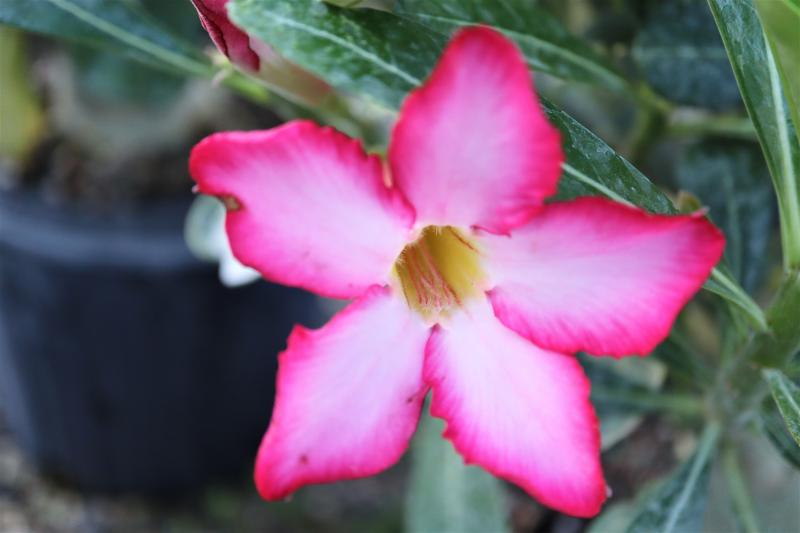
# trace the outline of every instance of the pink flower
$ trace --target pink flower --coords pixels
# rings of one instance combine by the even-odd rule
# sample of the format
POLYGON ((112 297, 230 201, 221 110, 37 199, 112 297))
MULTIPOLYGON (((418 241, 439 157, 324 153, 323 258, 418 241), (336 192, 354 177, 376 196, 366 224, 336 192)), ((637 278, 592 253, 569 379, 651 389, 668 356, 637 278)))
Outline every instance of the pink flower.
POLYGON ((204 140, 191 153, 190 168, 201 192, 223 198, 228 205, 227 230, 236 257, 271 280, 337 298, 356 299, 319 331, 296 327, 280 357, 275 410, 257 458, 256 483, 265 499, 281 499, 303 485, 373 475, 394 464, 404 452, 417 424, 424 397, 432 390, 431 413, 447 422, 445 434, 465 460, 515 483, 546 505, 576 516, 596 515, 607 494, 599 458, 599 426, 589 399, 590 385, 573 353, 577 351, 612 355, 647 354, 666 337, 678 312, 702 284, 722 253, 725 238, 701 215, 664 217, 599 198, 543 204, 555 192, 563 157, 557 131, 545 120, 523 59, 513 44, 488 27, 473 27, 457 33, 427 83, 407 97, 393 132, 386 169, 379 157, 365 154, 357 140, 301 120, 268 131, 219 133, 204 140))

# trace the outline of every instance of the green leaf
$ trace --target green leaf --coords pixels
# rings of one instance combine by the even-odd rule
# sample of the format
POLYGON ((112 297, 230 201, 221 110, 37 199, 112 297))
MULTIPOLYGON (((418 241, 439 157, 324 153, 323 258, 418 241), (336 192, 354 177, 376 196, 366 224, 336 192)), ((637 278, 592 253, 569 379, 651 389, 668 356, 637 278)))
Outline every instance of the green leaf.
POLYGON ((800 29, 800 3, 796 0, 756 0, 755 4, 766 35, 777 64, 783 83, 783 88, 788 102, 793 123, 800 142, 800 29))
POLYGON ((783 418, 771 397, 762 407, 761 413, 761 428, 775 448, 784 458, 791 465, 800 470, 800 449, 789 432, 784 422, 783 418))
POLYGON ((442 421, 423 414, 412 448, 412 459, 411 476, 405 517, 407 531, 423 533, 452 531, 462 533, 507 532, 505 495, 500 481, 477 467, 465 465, 463 460, 454 450, 451 444, 440 436, 444 427, 442 421))
POLYGON ((173 106, 182 93, 186 78, 160 69, 156 69, 144 63, 128 59, 117 54, 87 47, 74 45, 69 48, 76 70, 76 83, 82 97, 88 100, 119 105, 134 105, 152 109, 165 109, 173 106))
POLYGON ((614 89, 623 89, 629 87, 626 81, 606 57, 596 52, 587 44, 569 33, 557 18, 528 0, 506 0, 502 2, 488 2, 481 0, 462 0, 454 2, 423 0, 401 0, 396 4, 395 12, 404 17, 421 23, 445 35, 449 35, 461 27, 480 24, 487 24, 495 27, 517 43, 530 67, 536 71, 545 72, 561 79, 602 85, 614 89))
POLYGON ((673 0, 666 2, 650 2, 644 25, 634 41, 632 54, 644 76, 657 92, 674 102, 707 108, 719 111, 734 108, 740 105, 741 99, 722 43, 706 4, 697 0, 673 0))
POLYGON ((667 481, 651 496, 627 530, 627 533, 668 533, 701 531, 702 521, 707 493, 710 466, 720 431, 719 425, 713 424, 707 427, 700 439, 697 449, 691 458, 667 481))
POLYGON ((270 44, 285 57, 323 78, 334 86, 372 99, 391 108, 397 109, 405 95, 424 80, 441 52, 446 39, 420 25, 383 12, 366 9, 339 9, 314 0, 231 0, 228 7, 231 19, 250 34, 270 44))
POLYGON ((550 121, 560 130, 566 162, 563 166, 564 173, 559 183, 559 189, 555 199, 566 200, 585 195, 604 196, 629 205, 636 205, 654 213, 663 214, 673 214, 678 213, 670 199, 630 163, 617 153, 603 141, 567 114, 543 99, 545 111, 550 121))
POLYGON ((775 448, 784 458, 791 465, 800 470, 800 448, 796 443, 789 432, 778 409, 773 400, 769 398, 764 403, 760 412, 761 428, 775 448))
POLYGON ((756 129, 778 197, 785 268, 800 267, 800 151, 797 138, 792 133, 792 127, 784 101, 778 70, 772 54, 766 44, 764 35, 757 15, 752 0, 708 0, 735 74, 747 111, 756 129))
POLYGON ((749 291, 755 289, 763 278, 768 264, 768 249, 774 215, 774 204, 768 173, 761 153, 753 143, 708 140, 694 145, 684 152, 678 162, 676 170, 677 180, 680 187, 696 195, 710 210, 710 218, 724 231, 726 238, 725 258, 735 278, 749 291))
POLYGON ((117 52, 158 67, 176 69, 183 72, 198 75, 208 75, 213 70, 201 54, 175 36, 136 4, 130 1, 106 0, 4 0, 0 5, 0 22, 45 35, 117 52))
POLYGON ((773 398, 782 416, 787 428, 799 447, 800 445, 800 388, 781 372, 774 369, 766 369, 761 372, 770 387, 773 398))
POLYGON ((727 446, 722 454, 721 466, 727 483, 727 492, 731 500, 735 518, 740 529, 745 533, 758 533, 763 530, 758 526, 758 518, 754 508, 753 498, 740 463, 740 459, 735 448, 731 446, 727 446))

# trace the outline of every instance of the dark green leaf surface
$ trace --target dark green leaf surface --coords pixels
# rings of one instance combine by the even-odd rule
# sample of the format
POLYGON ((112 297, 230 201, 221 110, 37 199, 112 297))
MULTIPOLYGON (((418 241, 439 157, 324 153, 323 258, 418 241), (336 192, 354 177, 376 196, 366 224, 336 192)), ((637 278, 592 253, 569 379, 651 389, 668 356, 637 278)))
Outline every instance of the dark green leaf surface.
POLYGON ((729 141, 704 141, 693 146, 686 151, 678 162, 676 171, 678 184, 681 188, 695 194, 710 210, 710 217, 726 234, 725 258, 733 274, 747 290, 752 291, 763 278, 768 262, 768 249, 775 209, 772 189, 769 180, 769 175, 761 153, 754 144, 729 141))
POLYGON ((756 0, 755 4, 757 9, 781 75, 784 90, 798 138, 800 142, 800 0, 756 0))
POLYGON ((447 532, 471 533, 500 532, 506 531, 506 506, 504 490, 499 480, 477 467, 465 465, 463 460, 454 450, 451 443, 442 438, 443 422, 424 413, 413 444, 411 475, 405 518, 407 531, 414 533, 447 532))
POLYGON ((633 56, 648 82, 661 94, 674 102, 717 110, 725 110, 737 107, 742 103, 726 53, 706 4, 697 0, 671 0, 650 3, 644 26, 634 41, 633 56))
POLYGON ((251 34, 275 47, 283 56, 315 73, 336 87, 368 97, 391 108, 398 108, 405 95, 424 80, 441 52, 445 38, 428 30, 419 24, 404 20, 387 13, 368 9, 342 9, 312 0, 232 0, 228 7, 232 20, 251 34))
POLYGON ((778 410, 773 399, 769 398, 762 407, 761 414, 761 425, 764 432, 777 450, 786 460, 790 464, 800 470, 800 448, 794 440, 787 428, 782 416, 778 410))
POLYGON ((567 159, 556 199, 566 200, 585 195, 604 196, 627 203, 639 206, 654 213, 665 214, 672 214, 677 212, 668 197, 662 192, 629 162, 615 152, 612 148, 566 113, 558 109, 547 101, 542 101, 549 120, 561 131, 562 145, 567 159))
POLYGON ((763 374, 765 379, 769 385, 774 400, 782 416, 787 429, 794 439, 799 447, 800 445, 800 388, 781 372, 773 369, 764 369, 763 374))
POLYGON ((528 0, 505 0, 501 2, 478 0, 445 1, 439 0, 400 0, 396 3, 395 12, 404 17, 421 23, 445 35, 449 35, 461 27, 480 24, 487 24, 495 27, 517 43, 531 68, 567 80, 597 84, 616 89, 627 87, 627 82, 604 56, 596 52, 586 43, 570 34, 557 18, 528 0))
POLYGON ((789 114, 783 99, 780 78, 773 56, 769 51, 752 0, 708 0, 724 43, 748 113, 755 126, 778 196, 785 266, 800 267, 800 149, 789 118, 789 114))
POLYGON ((115 0, 1 0, 0 5, 0 22, 52 37, 67 40, 124 54, 154 66, 165 67, 196 75, 209 75, 211 68, 202 56, 132 2, 115 0))
POLYGON ((720 429, 716 424, 706 428, 694 454, 674 475, 649 498, 628 529, 626 533, 663 533, 696 532, 702 530, 702 520, 707 494, 710 466, 720 429))

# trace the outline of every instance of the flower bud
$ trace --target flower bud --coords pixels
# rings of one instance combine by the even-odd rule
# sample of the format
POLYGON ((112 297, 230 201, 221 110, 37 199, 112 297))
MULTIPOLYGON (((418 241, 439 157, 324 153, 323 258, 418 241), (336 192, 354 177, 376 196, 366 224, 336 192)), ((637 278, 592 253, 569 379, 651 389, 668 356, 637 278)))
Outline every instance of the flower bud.
POLYGON ((287 60, 267 44, 241 30, 232 23, 228 17, 226 8, 227 0, 191 0, 197 10, 201 23, 218 49, 224 54, 238 67, 262 79, 279 92, 284 93, 290 98, 302 101, 305 105, 320 106, 332 91, 331 87, 324 81, 287 60))

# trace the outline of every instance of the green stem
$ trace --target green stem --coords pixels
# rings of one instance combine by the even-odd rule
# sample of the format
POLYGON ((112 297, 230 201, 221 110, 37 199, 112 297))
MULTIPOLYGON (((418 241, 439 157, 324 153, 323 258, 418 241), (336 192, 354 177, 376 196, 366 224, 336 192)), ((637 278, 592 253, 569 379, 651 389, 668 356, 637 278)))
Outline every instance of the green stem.
POLYGON ((696 452, 683 488, 679 494, 677 499, 671 507, 669 514, 664 522, 662 533, 673 533, 677 525, 682 512, 688 507, 692 491, 706 465, 714 451, 718 439, 721 432, 721 427, 718 421, 711 421, 705 428, 701 436, 696 452))
POLYGON ((734 295, 736 299, 730 300, 734 303, 743 311, 755 329, 760 332, 767 332, 769 329, 766 316, 761 308, 750 296, 745 290, 717 268, 715 268, 709 278, 734 295))
POLYGON ((730 116, 710 116, 693 119, 680 118, 673 115, 666 127, 666 134, 673 137, 702 136, 715 135, 747 140, 757 140, 756 130, 748 117, 730 116))
POLYGON ((780 217, 782 243, 785 269, 800 268, 800 186, 798 182, 800 178, 797 174, 793 159, 792 140, 789 133, 789 127, 784 116, 785 109, 779 74, 771 49, 767 43, 766 51, 770 77, 771 93, 776 114, 777 135, 781 156, 780 169, 772 169, 778 201, 780 217))
POLYGON ((668 116, 672 111, 674 107, 672 103, 657 94, 647 85, 643 83, 636 85, 631 85, 631 91, 638 102, 652 111, 658 112, 663 116, 668 116))
POLYGON ((759 526, 754 509, 752 499, 748 490, 739 462, 735 448, 731 446, 726 446, 722 455, 722 466, 727 482, 728 493, 731 498, 735 512, 739 518, 742 527, 745 533, 757 533, 762 531, 759 526))
POLYGON ((788 272, 782 284, 767 313, 767 319, 771 332, 758 334, 754 339, 751 350, 753 360, 764 366, 782 368, 788 364, 793 356, 800 351, 800 269, 788 272))
POLYGON ((639 391, 628 391, 593 385, 591 395, 593 400, 629 406, 639 410, 652 411, 666 411, 679 416, 690 418, 702 418, 705 412, 705 405, 701 398, 688 394, 671 394, 660 392, 654 393, 639 391))

